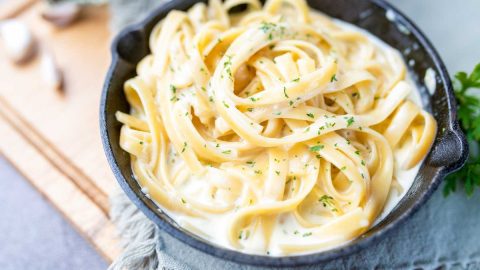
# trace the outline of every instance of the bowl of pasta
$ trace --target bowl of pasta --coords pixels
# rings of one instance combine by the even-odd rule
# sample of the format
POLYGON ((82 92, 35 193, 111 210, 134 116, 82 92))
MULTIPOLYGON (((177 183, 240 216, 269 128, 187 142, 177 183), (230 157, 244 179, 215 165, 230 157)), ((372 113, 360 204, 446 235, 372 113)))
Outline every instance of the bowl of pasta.
POLYGON ((107 158, 121 187, 139 209, 164 231, 195 248, 220 258, 240 263, 268 266, 293 266, 317 263, 350 254, 380 239, 421 207, 447 174, 459 168, 467 158, 468 146, 457 122, 454 94, 447 70, 432 45, 412 22, 393 7, 381 0, 251 0, 203 1, 186 0, 168 2, 152 12, 145 20, 127 28, 118 35, 112 44, 112 62, 105 81, 100 109, 102 138, 107 158))

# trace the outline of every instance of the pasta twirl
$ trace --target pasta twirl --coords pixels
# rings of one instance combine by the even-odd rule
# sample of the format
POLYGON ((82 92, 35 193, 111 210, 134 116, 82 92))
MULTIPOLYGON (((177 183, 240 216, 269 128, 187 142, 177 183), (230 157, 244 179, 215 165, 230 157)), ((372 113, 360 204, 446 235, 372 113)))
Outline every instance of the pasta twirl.
POLYGON ((120 146, 130 154, 134 174, 139 183, 155 202, 185 228, 220 245, 250 253, 278 255, 311 252, 335 247, 356 238, 372 226, 392 197, 401 197, 431 146, 436 133, 436 122, 412 97, 417 89, 409 80, 404 62, 398 52, 362 30, 309 9, 305 1, 268 0, 263 7, 258 0, 210 0, 208 5, 199 2, 187 11, 173 11, 153 28, 150 38, 151 53, 138 64, 136 76, 124 83, 125 93, 131 108, 129 114, 118 112, 116 117, 122 124, 120 146), (247 5, 245 12, 230 12, 238 5, 247 5))

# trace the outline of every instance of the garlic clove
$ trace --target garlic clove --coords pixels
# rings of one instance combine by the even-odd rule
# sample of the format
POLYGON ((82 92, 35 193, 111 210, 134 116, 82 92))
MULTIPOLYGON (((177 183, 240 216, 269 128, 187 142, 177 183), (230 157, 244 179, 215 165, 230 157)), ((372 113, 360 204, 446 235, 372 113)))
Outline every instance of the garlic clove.
POLYGON ((67 26, 71 24, 80 17, 81 10, 81 6, 78 4, 70 2, 57 3, 59 4, 48 5, 45 10, 41 13, 42 18, 52 23, 57 26, 62 27, 67 26))
POLYGON ((26 62, 31 59, 34 55, 35 51, 35 41, 31 32, 27 25, 24 23, 14 19, 9 20, 5 20, 0 23, 0 38, 3 42, 4 48, 8 57, 14 62, 18 64, 21 63, 26 62))
POLYGON ((40 65, 41 71, 41 75, 43 80, 47 86, 54 89, 58 91, 62 91, 64 82, 63 75, 56 62, 52 54, 46 52, 42 54, 40 65))

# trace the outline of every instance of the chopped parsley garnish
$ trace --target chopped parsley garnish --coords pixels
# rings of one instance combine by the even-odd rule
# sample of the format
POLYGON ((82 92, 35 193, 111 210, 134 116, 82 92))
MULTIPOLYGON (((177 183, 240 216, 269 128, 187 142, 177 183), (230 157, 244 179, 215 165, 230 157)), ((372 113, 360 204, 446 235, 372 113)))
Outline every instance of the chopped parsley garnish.
POLYGON ((332 82, 337 81, 336 74, 333 74, 333 75, 330 80, 330 82, 332 82))
POLYGON ((250 235, 250 231, 248 230, 246 230, 244 234, 244 231, 240 231, 238 238, 238 239, 242 239, 243 238, 244 240, 248 239, 249 235, 250 235))
POLYGON ((309 233, 305 233, 301 236, 303 237, 307 237, 312 235, 312 232, 307 232, 309 233))
POLYGON ((276 24, 268 22, 262 22, 261 26, 260 27, 261 30, 265 33, 266 33, 273 30, 276 26, 276 24))
POLYGON ((284 95, 287 99, 288 98, 290 97, 288 96, 286 91, 286 87, 284 85, 283 90, 284 95))
POLYGON ((231 68, 232 64, 231 59, 232 61, 232 56, 227 56, 226 55, 227 59, 224 63, 224 68, 226 72, 229 76, 230 79, 233 80, 232 77, 232 73, 231 68))
POLYGON ((307 113, 306 115, 311 118, 315 118, 314 114, 312 113, 307 113))
POLYGON ((223 104, 226 108, 230 108, 230 106, 224 101, 223 100, 223 104))
POLYGON ((349 127, 355 122, 354 117, 348 117, 350 118, 346 118, 347 123, 347 127, 349 127))
POLYGON ((231 154, 231 150, 226 150, 221 152, 224 154, 231 154))
POLYGON ((320 144, 318 145, 317 145, 310 147, 310 151, 315 152, 317 152, 323 149, 324 147, 325 146, 320 144))
POLYGON ((176 88, 174 85, 170 85, 170 90, 175 94, 177 89, 176 88))
POLYGON ((300 78, 297 78, 292 81, 294 82, 299 82, 300 78))
POLYGON ((280 171, 276 171, 274 172, 278 175, 280 175, 280 171))
POLYGON ((318 201, 326 208, 328 207, 333 211, 335 212, 339 210, 337 210, 333 201, 334 200, 333 197, 332 197, 328 195, 324 195, 320 197, 318 201))
POLYGON ((247 161, 246 164, 252 167, 254 166, 256 162, 254 161, 247 161))
POLYGON ((187 142, 184 142, 183 148, 181 152, 182 153, 184 153, 186 149, 187 146, 187 142))

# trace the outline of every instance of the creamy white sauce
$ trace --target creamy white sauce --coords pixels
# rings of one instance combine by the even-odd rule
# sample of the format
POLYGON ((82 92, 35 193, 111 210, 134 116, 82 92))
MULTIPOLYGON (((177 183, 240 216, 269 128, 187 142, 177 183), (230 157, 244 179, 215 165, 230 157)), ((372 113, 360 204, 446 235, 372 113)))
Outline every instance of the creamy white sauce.
MULTIPOLYGON (((239 240, 244 246, 243 252, 260 254, 265 254, 264 251, 268 250, 268 255, 275 256, 280 256, 284 255, 280 249, 276 248, 280 242, 305 243, 311 243, 307 237, 297 237, 310 234, 309 229, 300 229, 298 223, 292 213, 277 215, 275 222, 277 225, 273 231, 268 246, 263 237, 252 238, 255 236, 246 232, 242 232, 242 237, 249 237, 249 241, 239 240)), ((211 216, 216 220, 213 227, 211 220, 182 215, 165 209, 159 205, 158 211, 167 213, 171 217, 181 226, 195 233, 216 244, 234 249, 231 245, 224 230, 232 219, 234 213, 228 214, 211 216)), ((397 205, 410 188, 415 178, 422 163, 409 170, 400 170, 401 160, 395 160, 395 173, 400 189, 391 188, 383 210, 372 225, 374 226, 388 215, 397 205)), ((360 32, 365 35, 380 48, 386 50, 391 48, 378 38, 365 30, 358 27, 339 20, 334 20, 337 24, 343 28, 354 31, 360 32)), ((418 89, 408 73, 406 81, 411 84, 413 90, 410 94, 408 98, 420 107, 423 107, 418 89)), ((168 156, 170 161, 176 160, 170 163, 172 171, 176 171, 183 165, 183 161, 177 157, 175 151, 172 146, 168 156)), ((198 191, 202 181, 187 181, 187 186, 182 186, 185 192, 194 194, 196 189, 198 191)), ((219 172, 211 170, 208 179, 211 181, 221 181, 224 176, 219 172)), ((431 75, 433 71, 427 71, 425 82, 430 85, 434 83, 435 74, 431 75)), ((387 18, 395 19, 395 14, 387 11, 387 18)), ((360 223, 367 227, 370 223, 366 220, 360 223)), ((148 189, 141 188, 143 193, 148 194, 148 189)), ((314 253, 309 251, 302 254, 314 253)), ((349 242, 343 242, 343 246, 349 242)), ((321 249, 313 251, 316 252, 321 251, 321 249)), ((210 214, 206 214, 208 218, 210 214)))

